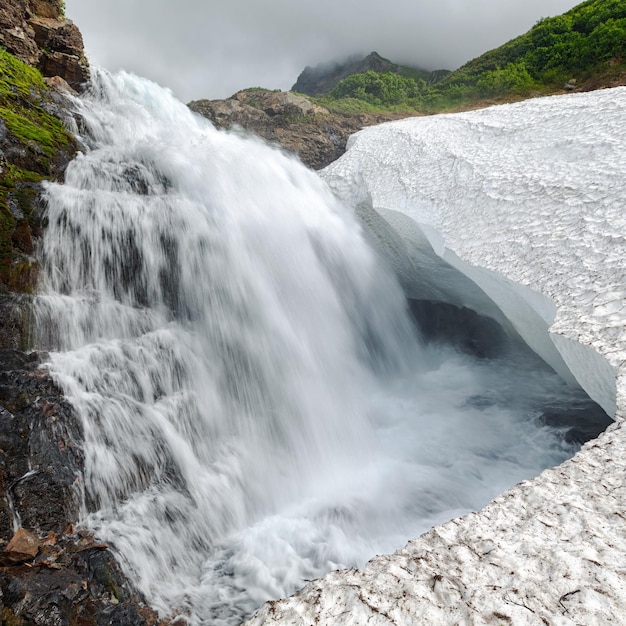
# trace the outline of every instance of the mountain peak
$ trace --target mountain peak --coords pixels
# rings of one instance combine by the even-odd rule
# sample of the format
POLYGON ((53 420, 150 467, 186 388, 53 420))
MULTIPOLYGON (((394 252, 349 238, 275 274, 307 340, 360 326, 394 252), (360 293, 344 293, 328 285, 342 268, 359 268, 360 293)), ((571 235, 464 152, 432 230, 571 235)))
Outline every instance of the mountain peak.
POLYGON ((333 61, 321 64, 314 67, 307 66, 290 90, 312 96, 327 94, 339 81, 351 75, 369 71, 384 72, 396 71, 400 66, 383 57, 379 53, 372 51, 366 56, 354 55, 342 61, 333 61))

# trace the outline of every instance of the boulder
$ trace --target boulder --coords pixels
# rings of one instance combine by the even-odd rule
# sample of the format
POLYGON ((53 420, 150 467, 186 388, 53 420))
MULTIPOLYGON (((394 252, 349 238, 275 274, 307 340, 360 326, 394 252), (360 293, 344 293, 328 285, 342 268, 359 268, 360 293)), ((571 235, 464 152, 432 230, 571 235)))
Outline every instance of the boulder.
POLYGON ((34 31, 28 24, 24 18, 23 14, 17 10, 17 6, 13 6, 4 0, 0 0, 0 45, 13 54, 25 62, 31 65, 36 65, 39 59, 40 51, 34 39, 34 31))
POLYGON ((37 537, 32 533, 23 528, 19 528, 3 552, 0 556, 0 564, 5 565, 13 565, 33 560, 40 551, 41 543, 37 537))
POLYGON ((329 110, 314 103, 310 100, 300 95, 290 92, 251 89, 238 92, 232 96, 232 99, 249 105, 264 112, 271 117, 279 115, 287 116, 300 117, 312 115, 329 115, 329 110))
POLYGON ((69 84, 74 90, 78 90, 82 89, 83 84, 89 80, 89 71, 87 66, 81 62, 80 57, 56 51, 46 51, 41 54, 39 64, 39 68, 44 76, 61 78, 69 84))
POLYGON ((28 0, 27 6, 31 14, 47 18, 57 19, 61 17, 63 13, 62 4, 62 0, 28 0))

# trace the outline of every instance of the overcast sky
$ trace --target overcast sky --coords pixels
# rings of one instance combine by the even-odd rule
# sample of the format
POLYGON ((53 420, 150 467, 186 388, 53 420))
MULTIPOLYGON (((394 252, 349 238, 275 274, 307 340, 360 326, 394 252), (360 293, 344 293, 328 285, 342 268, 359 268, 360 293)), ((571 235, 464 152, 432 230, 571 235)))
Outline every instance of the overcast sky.
POLYGON ((452 69, 526 31, 540 18, 560 14, 579 3, 573 0, 194 0, 66 0, 66 14, 81 28, 90 62, 112 70, 125 69, 150 78, 172 89, 181 100, 226 98, 242 88, 255 86, 289 89, 305 66, 375 51, 394 61, 430 69, 452 69))

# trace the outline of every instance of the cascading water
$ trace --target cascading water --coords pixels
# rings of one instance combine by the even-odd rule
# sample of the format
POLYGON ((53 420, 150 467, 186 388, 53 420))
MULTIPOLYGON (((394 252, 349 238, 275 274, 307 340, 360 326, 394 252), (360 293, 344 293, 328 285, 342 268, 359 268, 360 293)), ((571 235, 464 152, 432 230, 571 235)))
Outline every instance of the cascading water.
POLYGON ((37 311, 40 342, 53 347, 49 367, 80 415, 84 427, 87 493, 84 522, 114 547, 128 572, 159 611, 184 613, 192 624, 237 624, 266 599, 283 596, 330 569, 361 564, 376 553, 393 550, 437 522, 479 507, 508 486, 566 458, 574 451, 537 420, 542 396, 561 403, 576 394, 542 366, 473 359, 450 348, 422 345, 407 314, 404 297, 394 278, 365 243, 352 212, 339 204, 319 178, 294 160, 254 140, 217 131, 156 85, 126 74, 114 76, 98 72, 86 97, 76 103, 84 125, 85 152, 68 167, 65 184, 47 186, 48 225, 44 249, 44 273, 37 311))

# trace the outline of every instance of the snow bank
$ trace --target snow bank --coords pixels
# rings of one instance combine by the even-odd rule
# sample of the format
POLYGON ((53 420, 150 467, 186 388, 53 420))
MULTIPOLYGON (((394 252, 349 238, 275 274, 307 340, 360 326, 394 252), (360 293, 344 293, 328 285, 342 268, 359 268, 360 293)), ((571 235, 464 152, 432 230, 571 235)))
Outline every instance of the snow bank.
POLYGON ((348 153, 323 173, 338 194, 365 212, 377 210, 370 218, 382 246, 410 290, 410 271, 425 244, 482 288, 498 310, 485 313, 506 317, 530 345, 561 373, 574 378, 618 421, 603 436, 585 446, 573 459, 509 490, 479 512, 432 529, 393 555, 374 558, 363 570, 331 573, 289 599, 265 605, 248 624, 401 624, 498 623, 605 624, 626 622, 626 486, 623 478, 626 465, 626 348, 626 87, 609 90, 539 99, 467 113, 410 119, 367 129, 353 136, 348 153))

